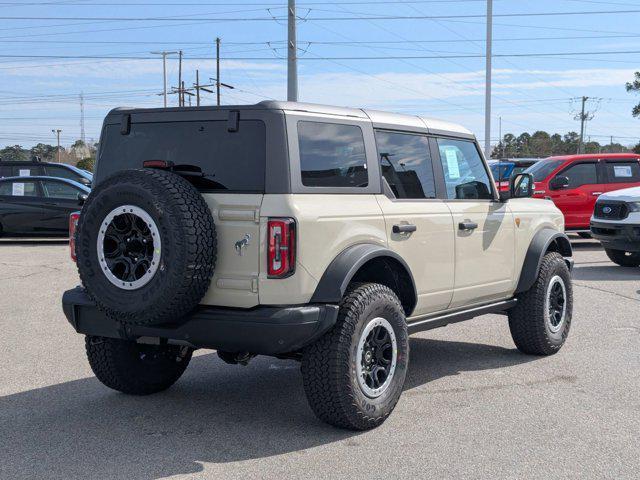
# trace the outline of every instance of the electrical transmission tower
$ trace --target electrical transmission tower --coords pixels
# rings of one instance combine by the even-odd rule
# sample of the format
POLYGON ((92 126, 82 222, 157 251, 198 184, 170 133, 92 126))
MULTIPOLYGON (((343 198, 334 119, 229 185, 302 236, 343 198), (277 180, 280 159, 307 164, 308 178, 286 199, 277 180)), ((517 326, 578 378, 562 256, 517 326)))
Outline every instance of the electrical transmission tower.
POLYGON ((80 132, 80 138, 84 145, 85 141, 85 127, 84 106, 84 101, 83 92, 81 92, 80 95, 80 132))
POLYGON ((577 151, 578 154, 584 153, 584 139, 586 128, 586 123, 592 120, 603 98, 593 98, 595 97, 581 96, 583 97, 571 99, 574 101, 581 101, 581 109, 575 114, 574 119, 580 121, 580 133, 577 151), (596 103, 591 111, 586 110, 587 104, 590 100, 596 103))

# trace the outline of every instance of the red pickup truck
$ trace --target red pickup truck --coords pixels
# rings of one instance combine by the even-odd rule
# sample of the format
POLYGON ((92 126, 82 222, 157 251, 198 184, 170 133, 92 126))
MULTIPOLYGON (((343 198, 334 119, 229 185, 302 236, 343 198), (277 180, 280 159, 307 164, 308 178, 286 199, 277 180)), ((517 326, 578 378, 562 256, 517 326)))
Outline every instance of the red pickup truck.
POLYGON ((589 232, 590 219, 598 196, 603 193, 633 186, 640 186, 640 155, 625 153, 617 154, 588 154, 550 157, 538 162, 525 171, 534 175, 535 189, 533 197, 551 199, 565 216, 565 229, 585 233, 589 232))

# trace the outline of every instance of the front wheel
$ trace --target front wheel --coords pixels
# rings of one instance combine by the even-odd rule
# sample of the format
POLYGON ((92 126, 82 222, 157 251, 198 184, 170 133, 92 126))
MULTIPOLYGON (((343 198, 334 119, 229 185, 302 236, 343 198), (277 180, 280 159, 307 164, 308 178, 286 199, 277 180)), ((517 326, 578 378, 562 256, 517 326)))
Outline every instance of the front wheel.
POLYGON ((542 260, 536 281, 529 290, 518 295, 516 306, 509 311, 509 325, 512 337, 518 349, 524 353, 538 355, 550 355, 558 352, 565 342, 570 329, 572 314, 573 298, 570 272, 562 256, 556 252, 546 253, 542 260))
POLYGON ((625 267, 636 267, 640 266, 640 252, 627 252, 623 250, 609 249, 605 247, 605 252, 610 260, 618 265, 625 267))
POLYGON ((147 395, 165 390, 175 383, 181 376, 189 364, 192 354, 192 348, 166 344, 160 345, 139 344, 133 341, 91 336, 86 336, 86 351, 91 368, 98 379, 107 387, 127 394, 138 395, 147 395))
POLYGON ((407 371, 409 355, 409 343, 404 311, 395 293, 386 286, 372 283, 362 283, 351 285, 341 303, 337 322, 333 329, 303 351, 302 372, 305 392, 312 410, 321 420, 338 427, 354 430, 365 430, 373 428, 383 423, 393 410, 401 395, 407 371))

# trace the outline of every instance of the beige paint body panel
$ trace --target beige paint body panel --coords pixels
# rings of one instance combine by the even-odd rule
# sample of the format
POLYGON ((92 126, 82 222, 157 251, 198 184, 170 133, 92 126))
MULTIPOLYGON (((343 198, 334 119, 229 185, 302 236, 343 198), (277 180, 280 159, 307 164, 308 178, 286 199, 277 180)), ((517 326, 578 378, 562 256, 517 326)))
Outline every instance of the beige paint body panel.
POLYGON ((507 204, 513 216, 515 225, 515 238, 514 257, 516 275, 510 293, 511 296, 515 290, 528 248, 533 238, 537 232, 545 228, 550 228, 564 233, 564 217, 561 211, 550 200, 527 198, 520 199, 512 199, 507 204))
POLYGON ((455 284, 453 298, 450 307, 455 308, 508 297, 512 288, 515 275, 514 253, 515 243, 515 228, 513 216, 506 203, 491 201, 447 201, 452 213, 455 230, 455 284), (470 222, 478 223, 478 228, 471 231, 460 230, 458 226, 460 222, 470 222))
POLYGON ((409 200, 393 201, 384 195, 378 195, 377 198, 385 218, 389 248, 397 253, 406 261, 410 268, 415 281, 418 298, 413 315, 419 315, 436 312, 447 308, 452 300, 454 281, 454 232, 451 212, 446 203, 440 200, 413 201, 409 200), (396 224, 412 224, 416 226, 416 232, 393 234, 392 227, 396 224))
MULTIPOLYGON (((320 279, 329 265, 337 255, 351 245, 369 243, 387 246, 384 218, 374 195, 295 194, 293 195, 265 195, 261 211, 265 223, 268 216, 287 216, 295 218, 297 223, 297 254, 296 271, 294 275, 285 279, 268 279, 266 275, 266 259, 262 260, 259 282, 260 304, 302 304, 310 300, 320 279)), ((264 245, 261 250, 266 251, 264 245)))
POLYGON ((211 305, 248 308, 259 304, 258 289, 258 279, 261 253, 260 244, 260 208, 263 198, 262 194, 217 194, 202 194, 213 215, 217 236, 217 257, 215 269, 211 284, 201 303, 207 305, 211 305), (248 235, 248 245, 236 250, 236 242, 242 241, 248 235))

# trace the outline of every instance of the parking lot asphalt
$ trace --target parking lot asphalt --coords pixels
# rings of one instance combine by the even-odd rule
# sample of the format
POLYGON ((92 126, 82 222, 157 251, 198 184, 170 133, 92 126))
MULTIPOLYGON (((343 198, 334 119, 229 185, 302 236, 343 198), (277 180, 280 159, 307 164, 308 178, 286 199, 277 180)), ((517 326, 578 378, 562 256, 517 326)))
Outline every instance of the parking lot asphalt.
POLYGON ((318 422, 306 404, 298 363, 258 357, 246 367, 225 365, 212 352, 199 352, 182 379, 169 391, 147 397, 131 397, 108 390, 94 378, 84 355, 84 340, 67 324, 60 307, 61 292, 79 283, 65 243, 0 242, 0 478, 122 479, 189 478, 580 478, 638 478, 640 464, 640 269, 626 269, 610 263, 596 241, 575 241, 574 316, 568 342, 559 354, 545 358, 523 355, 514 348, 504 316, 489 316, 412 336, 410 368, 404 394, 390 420, 374 431, 359 433, 338 430, 318 422))

